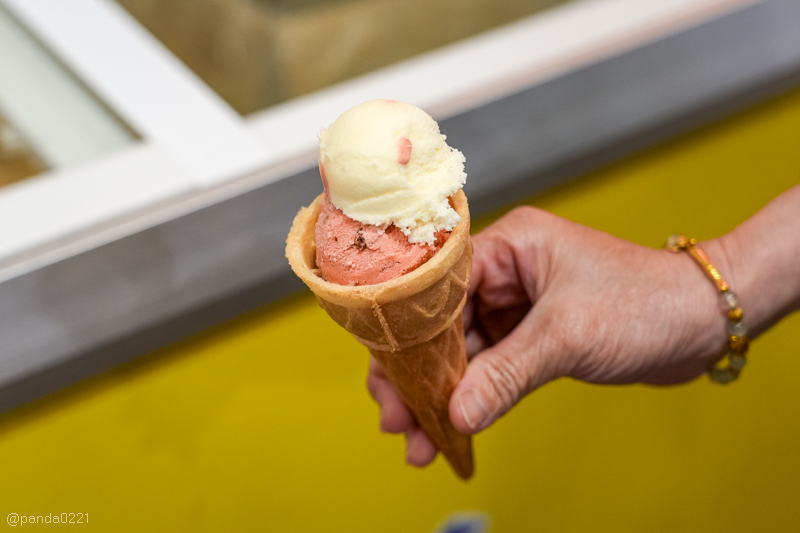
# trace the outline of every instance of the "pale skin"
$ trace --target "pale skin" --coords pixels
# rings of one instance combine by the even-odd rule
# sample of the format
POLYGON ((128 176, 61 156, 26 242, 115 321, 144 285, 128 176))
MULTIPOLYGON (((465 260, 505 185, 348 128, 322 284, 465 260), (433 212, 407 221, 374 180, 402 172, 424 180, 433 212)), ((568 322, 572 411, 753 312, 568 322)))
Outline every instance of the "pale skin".
MULTIPOLYGON (((659 385, 679 384, 699 377, 724 354, 727 335, 716 288, 688 254, 646 248, 534 208, 516 208, 473 238, 474 258, 468 301, 464 313, 469 363, 466 374, 452 395, 449 413, 455 428, 464 434, 475 434, 487 428, 528 394, 552 380, 566 376, 591 383, 608 384, 645 383, 659 385)), ((751 340, 800 306, 800 184, 778 197, 729 234, 699 244, 740 299, 751 340)), ((367 386, 381 408, 380 425, 383 432, 406 434, 406 461, 421 468, 434 460, 437 451, 398 396, 374 359, 370 361, 367 386)))

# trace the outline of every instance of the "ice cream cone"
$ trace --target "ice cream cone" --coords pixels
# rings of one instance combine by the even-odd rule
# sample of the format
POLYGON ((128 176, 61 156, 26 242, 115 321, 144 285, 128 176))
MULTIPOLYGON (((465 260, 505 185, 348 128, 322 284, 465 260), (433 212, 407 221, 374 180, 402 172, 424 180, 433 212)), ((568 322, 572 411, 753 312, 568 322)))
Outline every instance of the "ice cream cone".
POLYGON ((322 279, 316 266, 315 224, 322 208, 322 195, 296 216, 287 241, 286 255, 293 270, 314 292, 321 306, 337 322, 364 344, 379 362, 424 431, 450 463, 461 478, 468 479, 473 473, 471 438, 456 431, 450 420, 448 407, 451 394, 465 372, 467 363, 461 312, 465 303, 472 261, 472 249, 469 234, 469 214, 466 197, 460 190, 449 200, 462 219, 453 230, 444 246, 427 262, 415 270, 392 280, 374 285, 346 286, 327 282, 322 279))

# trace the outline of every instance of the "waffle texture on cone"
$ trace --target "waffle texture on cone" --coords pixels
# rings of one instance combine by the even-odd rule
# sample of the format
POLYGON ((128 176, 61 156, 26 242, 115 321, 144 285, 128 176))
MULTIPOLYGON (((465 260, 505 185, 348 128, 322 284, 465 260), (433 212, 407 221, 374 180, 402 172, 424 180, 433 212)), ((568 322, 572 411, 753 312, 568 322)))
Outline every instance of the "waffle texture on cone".
POLYGON ((444 331, 430 340, 410 347, 400 352, 386 352, 370 349, 371 354, 377 359, 389 379, 395 386, 404 402, 414 414, 415 418, 428 436, 450 463, 457 474, 463 479, 469 479, 473 473, 473 465, 471 437, 457 432, 449 417, 449 403, 451 395, 466 370, 467 363, 462 319, 459 313, 458 319, 444 331))
POLYGON ((444 245, 429 261, 411 272, 389 281, 373 285, 349 286, 334 284, 322 279, 316 266, 315 224, 322 208, 322 195, 296 216, 287 241, 286 254, 293 270, 315 294, 320 304, 333 319, 369 348, 425 432, 447 459, 461 478, 468 479, 473 473, 471 438, 456 431, 449 418, 449 399, 466 369, 467 362, 461 313, 466 300, 472 261, 472 249, 469 233, 469 213, 466 197, 460 189, 449 201, 462 218, 444 245))
POLYGON ((464 306, 471 271, 472 253, 469 231, 469 214, 466 197, 460 190, 450 198, 454 208, 461 216, 461 220, 453 230, 445 245, 426 263, 409 273, 392 280, 374 285, 346 286, 327 282, 320 277, 315 262, 316 251, 314 228, 322 206, 322 194, 307 208, 301 209, 294 221, 287 243, 286 254, 293 270, 315 294, 320 304, 336 322, 353 334, 360 342, 373 349, 394 352, 431 339, 452 324, 464 306))

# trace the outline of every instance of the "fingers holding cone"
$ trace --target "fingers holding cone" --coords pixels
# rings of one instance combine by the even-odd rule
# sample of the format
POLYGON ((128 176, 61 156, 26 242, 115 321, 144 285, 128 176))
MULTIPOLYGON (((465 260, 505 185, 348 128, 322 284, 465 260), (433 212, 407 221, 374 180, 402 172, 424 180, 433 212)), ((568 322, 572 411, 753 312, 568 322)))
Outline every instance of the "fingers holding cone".
POLYGON ((568 374, 570 361, 562 344, 558 342, 558 335, 541 334, 549 328, 539 326, 542 322, 541 314, 533 310, 522 320, 523 327, 518 327, 498 343, 482 351, 472 358, 461 381, 453 392, 449 407, 450 418, 458 431, 465 434, 475 434, 487 428, 516 404, 522 397, 551 380, 568 374))

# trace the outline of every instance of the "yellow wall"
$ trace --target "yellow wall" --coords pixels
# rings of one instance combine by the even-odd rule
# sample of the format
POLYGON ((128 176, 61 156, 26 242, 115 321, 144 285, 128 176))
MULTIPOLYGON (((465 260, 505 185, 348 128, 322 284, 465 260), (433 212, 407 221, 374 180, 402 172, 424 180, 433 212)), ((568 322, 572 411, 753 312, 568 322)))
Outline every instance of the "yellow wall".
MULTIPOLYGON (((755 342, 743 380, 725 389, 704 380, 665 390, 642 386, 600 387, 562 380, 536 392, 496 425, 476 438, 477 475, 468 485, 458 481, 441 460, 422 472, 404 465, 402 438, 378 433, 377 410, 364 390, 366 351, 324 314, 309 294, 302 294, 0 417, 0 515, 87 512, 91 522, 80 531, 348 531, 427 532, 451 510, 482 509, 493 515, 495 532, 546 531, 683 532, 800 531, 796 506, 800 499, 800 389, 796 385, 800 371, 800 316, 795 315, 755 342)), ((800 90, 528 201, 569 218, 654 247, 676 230, 704 239, 731 229, 778 193, 797 183, 800 172, 800 90)))

